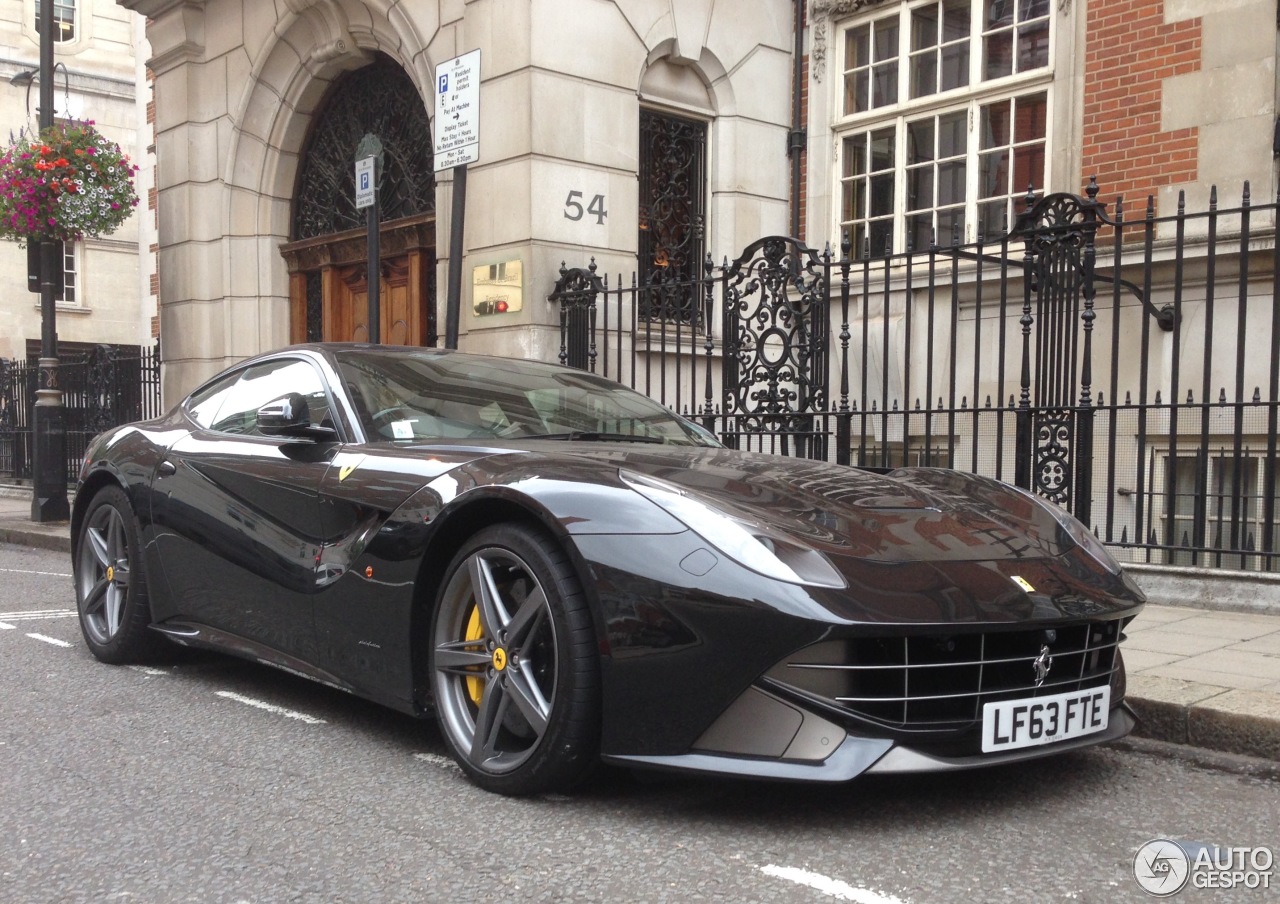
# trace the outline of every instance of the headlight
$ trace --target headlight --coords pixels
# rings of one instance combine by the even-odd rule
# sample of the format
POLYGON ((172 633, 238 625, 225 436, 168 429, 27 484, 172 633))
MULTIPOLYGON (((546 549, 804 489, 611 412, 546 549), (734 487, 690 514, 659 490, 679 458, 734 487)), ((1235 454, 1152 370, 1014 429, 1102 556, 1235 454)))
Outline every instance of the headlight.
POLYGON ((677 519, 734 561, 762 575, 789 583, 842 589, 848 585, 822 553, 795 541, 780 532, 752 520, 726 512, 690 495, 674 484, 644 475, 620 469, 620 477, 627 485, 677 519))
POLYGON ((1032 499, 1052 516, 1074 542, 1111 573, 1118 575, 1122 573, 1122 568, 1098 538, 1080 521, 1063 508, 1023 489, 1010 486, 1013 490, 1032 499))

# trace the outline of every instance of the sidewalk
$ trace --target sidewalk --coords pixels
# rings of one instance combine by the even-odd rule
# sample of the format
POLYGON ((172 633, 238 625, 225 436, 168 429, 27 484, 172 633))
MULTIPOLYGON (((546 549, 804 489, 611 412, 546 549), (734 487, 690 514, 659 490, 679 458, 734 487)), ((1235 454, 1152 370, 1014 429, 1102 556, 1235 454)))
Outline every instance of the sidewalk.
MULTIPOLYGON (((1280 761, 1280 615, 1273 612, 1251 613, 1212 610, 1200 599, 1197 608, 1150 603, 1126 630, 1127 639, 1122 648, 1128 674, 1128 701, 1141 717, 1138 736, 1224 752, 1280 761)), ((31 490, 0 486, 0 543, 71 552, 68 523, 41 524, 30 521, 31 490)))

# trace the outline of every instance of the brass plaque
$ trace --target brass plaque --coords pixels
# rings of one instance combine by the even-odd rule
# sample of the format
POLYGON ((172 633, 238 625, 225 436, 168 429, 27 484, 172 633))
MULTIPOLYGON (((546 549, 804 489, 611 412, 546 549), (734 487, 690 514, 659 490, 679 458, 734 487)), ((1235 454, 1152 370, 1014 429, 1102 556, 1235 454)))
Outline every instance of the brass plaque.
POLYGON ((518 312, 522 309, 523 297, 522 262, 518 260, 497 263, 473 267, 473 311, 476 316, 487 316, 518 312))

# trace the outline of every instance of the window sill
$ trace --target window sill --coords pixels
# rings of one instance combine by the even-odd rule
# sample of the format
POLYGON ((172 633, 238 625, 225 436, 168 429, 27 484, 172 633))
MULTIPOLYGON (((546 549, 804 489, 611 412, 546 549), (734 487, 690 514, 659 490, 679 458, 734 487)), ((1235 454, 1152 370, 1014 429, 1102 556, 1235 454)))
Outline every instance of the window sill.
MULTIPOLYGON (((71 304, 64 302, 55 302, 55 310, 57 314, 88 315, 92 313, 92 309, 78 304, 71 304)), ((39 312, 42 309, 38 303, 32 306, 35 311, 39 312)))

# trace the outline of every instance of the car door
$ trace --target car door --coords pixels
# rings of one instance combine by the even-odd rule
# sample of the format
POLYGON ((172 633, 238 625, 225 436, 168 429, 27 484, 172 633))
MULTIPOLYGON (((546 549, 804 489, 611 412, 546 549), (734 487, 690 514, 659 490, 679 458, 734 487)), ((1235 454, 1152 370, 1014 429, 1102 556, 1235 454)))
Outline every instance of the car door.
POLYGON ((216 414, 197 418, 200 426, 171 446, 157 472, 152 516, 162 546, 159 557, 178 617, 314 663, 312 604, 318 559, 322 545, 319 488, 338 443, 264 435, 256 420, 260 407, 297 393, 307 401, 310 422, 316 426, 329 425, 329 394, 320 373, 309 360, 281 356, 246 368, 218 403, 216 414))

